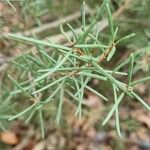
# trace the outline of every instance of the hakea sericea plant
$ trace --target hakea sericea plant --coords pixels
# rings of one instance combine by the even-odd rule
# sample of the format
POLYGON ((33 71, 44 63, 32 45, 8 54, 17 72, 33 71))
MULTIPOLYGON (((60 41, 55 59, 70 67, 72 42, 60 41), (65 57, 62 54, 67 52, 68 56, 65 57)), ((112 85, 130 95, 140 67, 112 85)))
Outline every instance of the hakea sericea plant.
POLYGON ((117 45, 124 40, 126 40, 134 36, 134 34, 127 35, 117 41, 116 39, 118 28, 114 28, 111 13, 110 6, 107 0, 105 0, 100 7, 95 17, 92 21, 88 27, 86 24, 84 2, 82 9, 82 32, 78 35, 70 24, 67 24, 72 32, 73 36, 73 40, 69 39, 65 33, 61 25, 61 31, 64 36, 69 40, 70 44, 67 46, 56 44, 50 41, 45 41, 34 38, 25 37, 20 35, 10 34, 9 37, 18 40, 34 44, 37 48, 37 54, 28 54, 20 56, 16 59, 18 60, 13 62, 18 68, 23 70, 25 77, 26 81, 20 83, 13 78, 12 76, 8 75, 9 79, 15 84, 15 90, 12 91, 9 96, 13 97, 15 95, 22 93, 26 96, 31 100, 31 105, 27 108, 21 112, 20 112, 15 115, 6 117, 9 121, 17 118, 23 115, 28 112, 34 113, 38 111, 40 119, 43 136, 44 135, 43 118, 43 112, 42 108, 53 100, 58 100, 58 109, 56 117, 56 122, 59 123, 61 116, 63 105, 64 99, 67 98, 71 101, 75 100, 75 104, 77 101, 77 105, 76 115, 80 115, 78 116, 81 117, 82 107, 84 104, 83 98, 85 89, 86 90, 90 91, 99 96, 101 100, 108 101, 107 95, 105 96, 101 93, 90 87, 88 84, 89 80, 96 79, 101 80, 109 83, 112 88, 112 92, 114 93, 114 103, 110 111, 106 116, 102 124, 103 126, 107 123, 114 113, 116 118, 116 128, 120 137, 121 135, 119 121, 118 106, 123 99, 125 95, 137 100, 150 112, 150 106, 141 99, 134 91, 134 85, 148 80, 150 79, 150 77, 143 78, 137 81, 132 81, 133 71, 134 65, 134 61, 138 56, 139 52, 132 53, 126 60, 119 65, 115 67, 111 70, 106 69, 101 66, 102 62, 106 61, 110 62, 115 53, 117 45), (109 29, 109 35, 110 39, 107 43, 103 44, 99 39, 99 32, 95 32, 97 26, 102 14, 106 12, 107 14, 109 29), (128 82, 126 83, 118 79, 118 76, 128 76, 128 82), (128 65, 128 73, 118 71, 126 65, 128 65), (96 54, 92 54, 94 50, 98 50, 96 54), (30 73, 30 79, 28 77, 30 73), (22 65, 20 62, 21 59, 22 65))

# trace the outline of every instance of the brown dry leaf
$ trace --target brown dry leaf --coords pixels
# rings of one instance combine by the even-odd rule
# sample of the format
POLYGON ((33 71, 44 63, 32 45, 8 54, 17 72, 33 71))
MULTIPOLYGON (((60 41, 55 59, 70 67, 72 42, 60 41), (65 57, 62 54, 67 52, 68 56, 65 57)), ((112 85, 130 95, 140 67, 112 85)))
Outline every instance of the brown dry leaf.
POLYGON ((8 131, 0 133, 0 140, 5 143, 11 145, 15 145, 19 143, 19 139, 16 134, 10 131, 8 131))
POLYGON ((131 113, 132 117, 141 122, 147 125, 147 126, 150 130, 150 113, 146 112, 145 112, 142 110, 136 110, 138 111, 134 111, 131 113))
POLYGON ((143 83, 139 84, 138 84, 134 86, 134 89, 138 91, 139 93, 144 94, 147 88, 147 85, 143 83))
POLYGON ((0 11, 3 11, 4 7, 5 9, 4 3, 0 3, 0 11))
POLYGON ((146 116, 147 115, 142 115, 142 114, 136 119, 139 121, 147 125, 148 127, 149 129, 150 127, 150 114, 146 116))
POLYGON ((131 150, 139 150, 138 146, 137 145, 133 145, 128 149, 131 150))
POLYGON ((102 148, 100 149, 105 150, 112 150, 112 148, 108 145, 102 145, 102 148))
POLYGON ((47 142, 44 141, 40 142, 34 146, 33 150, 44 150, 45 148, 46 143, 47 142))
POLYGON ((97 107, 101 106, 101 99, 96 95, 90 92, 87 93, 87 97, 84 101, 85 105, 89 106, 91 108, 99 108, 97 107))
POLYGON ((139 141, 143 141, 149 143, 150 143, 149 131, 145 128, 140 128, 136 133, 137 139, 138 137, 137 143, 139 141))

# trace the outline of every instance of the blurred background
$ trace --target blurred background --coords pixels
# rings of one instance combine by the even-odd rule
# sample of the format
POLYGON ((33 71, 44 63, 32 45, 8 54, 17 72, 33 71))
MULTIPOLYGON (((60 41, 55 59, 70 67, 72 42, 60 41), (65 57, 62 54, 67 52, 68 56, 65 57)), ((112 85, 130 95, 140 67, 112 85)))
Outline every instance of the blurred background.
MULTIPOLYGON (((55 125, 55 114, 57 107, 53 103, 44 108, 46 110, 44 115, 45 137, 43 140, 41 137, 41 132, 39 126, 39 120, 36 116, 26 123, 23 117, 14 121, 7 121, 0 117, 0 150, 52 150, 130 150, 150 150, 150 113, 143 108, 139 103, 128 98, 121 104, 119 109, 120 119, 120 124, 123 136, 121 139, 117 134, 115 127, 115 118, 112 118, 108 124, 104 128, 101 124, 104 117, 111 107, 111 103, 107 103, 107 105, 99 100, 97 96, 87 91, 85 98, 86 104, 85 112, 80 122, 78 118, 74 114, 76 107, 71 103, 66 100, 63 110, 63 117, 60 125, 55 125)), ((14 58, 29 50, 34 51, 34 47, 26 44, 16 42, 7 38, 7 33, 19 33, 28 36, 35 36, 39 39, 45 40, 47 38, 56 43, 62 44, 66 44, 67 42, 66 38, 60 33, 60 24, 64 23, 64 21, 70 23, 77 33, 81 27, 81 8, 83 1, 81 0, 11 0, 0 0, 0 83, 1 87, 0 92, 0 114, 8 113, 14 110, 21 110, 27 105, 22 95, 15 97, 13 102, 6 104, 4 102, 8 97, 12 85, 6 77, 6 73, 10 73, 17 78, 20 76, 20 72, 15 70, 15 69, 11 62, 14 58)), ((135 60, 134 79, 138 79, 142 77, 150 76, 150 0, 111 0, 111 9, 113 13, 114 25, 119 28, 118 39, 123 36, 132 33, 136 33, 136 36, 128 41, 121 43, 117 48, 118 50, 111 63, 102 64, 108 68, 112 68, 122 62, 133 52, 140 50, 142 51, 138 60, 135 60)), ((86 22, 89 24, 103 0, 85 0, 86 8, 86 22)), ((138 84, 134 88, 140 96, 150 105, 150 81, 147 82, 138 84)), ((97 79, 90 82, 90 86, 101 91, 111 99, 113 96, 109 86, 97 83, 97 79)), ((108 40, 109 37, 107 27, 107 21, 104 16, 100 21, 102 27, 100 40, 103 41, 108 40)), ((68 36, 71 36, 68 26, 64 26, 65 31, 68 36)), ((125 67, 123 71, 128 70, 125 67)))

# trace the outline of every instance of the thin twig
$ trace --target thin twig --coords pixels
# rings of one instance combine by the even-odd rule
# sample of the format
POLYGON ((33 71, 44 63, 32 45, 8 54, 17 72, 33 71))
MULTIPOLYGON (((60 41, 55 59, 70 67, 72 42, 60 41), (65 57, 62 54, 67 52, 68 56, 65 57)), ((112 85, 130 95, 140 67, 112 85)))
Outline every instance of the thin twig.
MULTIPOLYGON (((31 29, 23 32, 24 33, 19 32, 16 34, 22 34, 27 36, 34 35, 41 33, 47 30, 52 30, 50 29, 58 27, 61 23, 65 21, 65 22, 69 22, 74 20, 80 17, 81 15, 82 14, 78 11, 74 13, 63 18, 61 18, 53 22, 47 23, 44 24, 38 27, 34 28, 31 29)), ((89 7, 88 9, 87 6, 85 11, 86 15, 89 15, 90 13, 89 7)))
POLYGON ((115 46, 115 44, 113 42, 110 48, 109 48, 105 51, 103 53, 100 57, 98 63, 101 63, 107 56, 115 46))

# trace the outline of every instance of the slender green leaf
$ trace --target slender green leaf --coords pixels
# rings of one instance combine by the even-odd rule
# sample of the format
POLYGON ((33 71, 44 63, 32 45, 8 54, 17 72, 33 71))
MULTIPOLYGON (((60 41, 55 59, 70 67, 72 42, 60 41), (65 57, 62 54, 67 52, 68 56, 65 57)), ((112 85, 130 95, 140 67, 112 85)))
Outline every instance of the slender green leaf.
POLYGON ((131 33, 133 34, 130 34, 118 40, 116 43, 117 44, 123 41, 133 37, 135 36, 135 33, 131 33))
POLYGON ((144 78, 131 82, 130 85, 134 85, 138 84, 142 82, 150 81, 150 76, 144 78))
POLYGON ((115 54, 116 48, 117 47, 113 47, 111 51, 108 55, 106 60, 109 61, 110 61, 114 54, 115 54))
POLYGON ((100 44, 87 44, 81 45, 83 44, 79 44, 74 46, 77 48, 108 48, 108 46, 100 44))
POLYGON ((69 27, 73 34, 76 40, 78 39, 78 36, 72 26, 68 23, 67 24, 68 28, 69 27))
POLYGON ((68 77, 70 76, 68 75, 66 76, 65 76, 61 78, 60 78, 57 80, 49 84, 48 84, 40 89, 39 89, 32 93, 33 95, 40 92, 45 90, 58 83, 62 81, 68 77))
POLYGON ((72 43, 70 37, 68 37, 68 36, 65 32, 63 26, 63 24, 60 25, 60 30, 61 32, 66 38, 69 42, 70 43, 72 43))
POLYGON ((93 62, 93 66, 95 66, 99 71, 101 73, 113 83, 120 89, 125 93, 132 97, 131 93, 125 88, 127 87, 123 85, 119 82, 113 77, 109 74, 101 67, 97 64, 98 63, 93 62))
POLYGON ((55 66, 51 71, 44 74, 34 80, 34 82, 37 82, 51 75, 61 67, 65 62, 68 58, 72 52, 71 50, 69 53, 68 51, 68 54, 58 63, 59 64, 55 66))
POLYGON ((112 116, 114 112, 118 106, 122 99, 124 95, 124 93, 122 92, 117 101, 113 106, 112 108, 105 119, 104 120, 102 124, 104 126, 109 120, 112 116))
POLYGON ((100 19, 101 16, 104 11, 105 7, 106 4, 108 0, 104 0, 100 8, 99 9, 98 13, 97 14, 92 22, 89 26, 85 31, 86 32, 82 32, 84 33, 82 34, 77 42, 78 43, 84 43, 85 40, 88 35, 93 29, 93 28, 100 19))
POLYGON ((104 96, 92 88, 88 86, 84 87, 98 96, 106 101, 108 101, 108 99, 104 96))
POLYGON ((42 111, 43 110, 39 109, 39 119, 41 131, 42 138, 44 139, 45 135, 44 127, 44 123, 43 118, 42 111))
POLYGON ((114 29, 113 24, 111 11, 108 3, 106 3, 107 12, 109 25, 110 30, 111 40, 112 42, 114 39, 114 29))
POLYGON ((32 97, 28 92, 27 93, 25 89, 24 91, 24 88, 19 85, 9 74, 8 77, 10 80, 11 78, 11 82, 12 80, 14 84, 27 96, 32 98, 32 97))
MULTIPOLYGON (((115 119, 116 124, 117 132, 119 136, 120 137, 121 137, 121 133, 120 128, 119 118, 118 107, 116 107, 115 114, 116 118, 115 119)), ((117 103, 117 98, 118 100, 117 95, 116 87, 113 83, 113 87, 114 97, 115 103, 117 103)))
POLYGON ((45 41, 39 40, 33 38, 25 37, 21 35, 15 34, 8 34, 8 36, 17 40, 20 40, 35 44, 37 44, 50 47, 53 48, 60 49, 68 51, 71 51, 72 49, 73 48, 66 47, 58 44, 50 43, 45 41))
POLYGON ((64 83, 65 85, 64 81, 61 87, 60 94, 60 98, 59 102, 58 111, 56 118, 56 123, 59 124, 60 122, 60 120, 62 112, 62 108, 64 100, 64 83))
POLYGON ((134 57, 132 53, 130 56, 130 64, 128 72, 128 87, 130 84, 132 79, 133 71, 134 61, 134 57))
POLYGON ((36 104, 35 102, 34 104, 33 104, 26 109, 19 113, 9 118, 8 120, 13 120, 21 116, 31 110, 36 104))
POLYGON ((135 92, 131 92, 134 97, 149 111, 150 111, 150 106, 144 102, 145 101, 141 99, 135 92))

